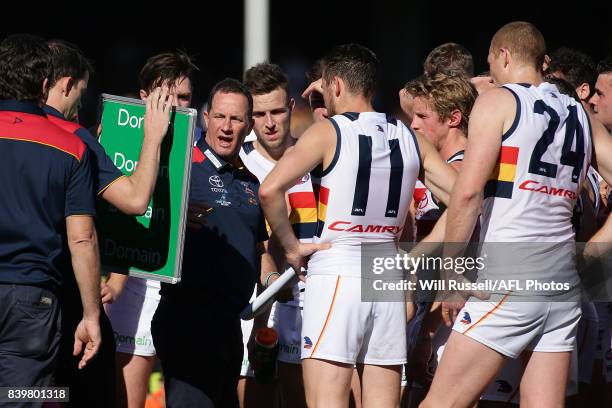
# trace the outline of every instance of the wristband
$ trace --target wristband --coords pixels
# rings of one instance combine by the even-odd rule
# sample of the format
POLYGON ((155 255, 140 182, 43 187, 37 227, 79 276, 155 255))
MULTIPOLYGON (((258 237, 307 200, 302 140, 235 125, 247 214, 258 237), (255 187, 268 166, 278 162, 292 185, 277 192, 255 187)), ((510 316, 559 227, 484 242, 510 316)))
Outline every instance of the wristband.
POLYGON ((268 287, 270 283, 269 281, 272 276, 275 275, 279 277, 282 275, 278 272, 270 272, 265 279, 263 284, 264 288, 268 288, 268 287))

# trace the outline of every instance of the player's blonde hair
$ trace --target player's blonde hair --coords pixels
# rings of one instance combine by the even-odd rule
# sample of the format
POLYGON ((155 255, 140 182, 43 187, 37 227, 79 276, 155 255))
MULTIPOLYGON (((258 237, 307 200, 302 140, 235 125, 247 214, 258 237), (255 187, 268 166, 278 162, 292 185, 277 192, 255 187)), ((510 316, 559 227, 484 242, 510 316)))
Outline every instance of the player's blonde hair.
POLYGON ((501 48, 507 48, 513 58, 526 65, 530 65, 540 71, 546 54, 546 44, 543 35, 532 23, 518 21, 506 24, 496 32, 491 41, 491 49, 494 55, 497 56, 501 48))
POLYGON ((424 75, 409 82, 405 86, 405 91, 414 97, 421 97, 425 99, 432 110, 438 114, 440 121, 448 119, 454 110, 459 110, 462 116, 461 122, 459 126, 460 130, 467 134, 469 116, 475 100, 478 95, 476 89, 466 76, 462 75, 450 75, 443 73, 437 73, 433 75, 424 75))

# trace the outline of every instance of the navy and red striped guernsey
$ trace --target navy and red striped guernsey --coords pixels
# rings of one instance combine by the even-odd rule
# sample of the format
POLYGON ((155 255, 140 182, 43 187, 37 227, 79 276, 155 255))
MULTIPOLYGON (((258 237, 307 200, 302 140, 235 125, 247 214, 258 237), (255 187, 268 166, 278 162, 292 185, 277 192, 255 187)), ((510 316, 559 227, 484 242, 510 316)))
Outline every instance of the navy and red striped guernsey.
POLYGON ((96 138, 86 129, 77 123, 66 120, 63 114, 49 105, 45 105, 43 109, 51 122, 64 130, 77 136, 86 144, 90 152, 93 156, 91 158, 94 168, 93 176, 94 184, 94 191, 99 195, 103 193, 110 185, 123 176, 123 173, 117 168, 112 160, 107 154, 96 138))
POLYGON ((85 215, 94 216, 95 210, 91 166, 87 147, 79 138, 56 126, 48 120, 43 110, 36 103, 10 100, 1 100, 0 105, 0 184, 2 188, 0 199, 0 283, 39 285, 60 285, 70 261, 67 251, 65 220, 67 216, 85 215))

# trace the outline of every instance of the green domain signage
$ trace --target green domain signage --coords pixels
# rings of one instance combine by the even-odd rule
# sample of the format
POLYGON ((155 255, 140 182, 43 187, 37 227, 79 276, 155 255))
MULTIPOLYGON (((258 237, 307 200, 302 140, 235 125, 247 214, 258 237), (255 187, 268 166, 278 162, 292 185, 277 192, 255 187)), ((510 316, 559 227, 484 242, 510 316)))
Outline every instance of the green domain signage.
MULTIPOLYGON (((158 177, 153 195, 144 216, 127 216, 104 200, 98 200, 97 228, 103 269, 108 272, 128 273, 135 276, 173 283, 180 281, 183 248, 191 169, 192 151, 197 110, 177 107, 171 112, 169 130, 162 144, 158 177)), ((107 154, 124 175, 130 175, 137 167, 144 134, 144 123, 145 103, 140 100, 103 94, 101 104, 101 116, 102 132, 99 139, 107 154)))

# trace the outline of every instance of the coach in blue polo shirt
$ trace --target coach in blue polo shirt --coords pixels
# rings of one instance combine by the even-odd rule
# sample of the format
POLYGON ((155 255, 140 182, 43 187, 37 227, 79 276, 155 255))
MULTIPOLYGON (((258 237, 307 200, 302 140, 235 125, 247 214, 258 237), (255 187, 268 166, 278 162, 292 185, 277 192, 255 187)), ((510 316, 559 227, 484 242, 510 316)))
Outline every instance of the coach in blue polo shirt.
MULTIPOLYGON (((39 38, 27 35, 14 35, 6 38, 0 45, 0 183, 2 190, 0 197, 0 387, 49 386, 57 357, 60 334, 61 311, 58 306, 59 291, 71 262, 82 297, 82 319, 72 337, 76 352, 87 342, 85 353, 79 364, 80 369, 95 355, 100 345, 99 312, 100 280, 99 257, 93 218, 95 214, 92 175, 87 147, 79 138, 50 123, 41 107, 51 70, 51 62, 46 44, 39 38)), ((22 403, 29 407, 43 405, 39 403, 22 403)))
POLYGON ((265 254, 263 242, 267 240, 264 217, 259 205, 257 180, 241 163, 238 154, 244 139, 252 127, 252 96, 241 83, 232 79, 225 79, 213 87, 208 98, 208 110, 205 114, 207 133, 194 149, 190 198, 192 205, 190 216, 191 220, 206 219, 199 229, 187 228, 181 283, 176 285, 162 284, 162 298, 152 322, 154 343, 164 371, 166 396, 169 407, 237 407, 236 390, 243 353, 239 313, 248 303, 260 274, 261 257, 265 254), (195 203, 201 203, 197 209, 195 203))

